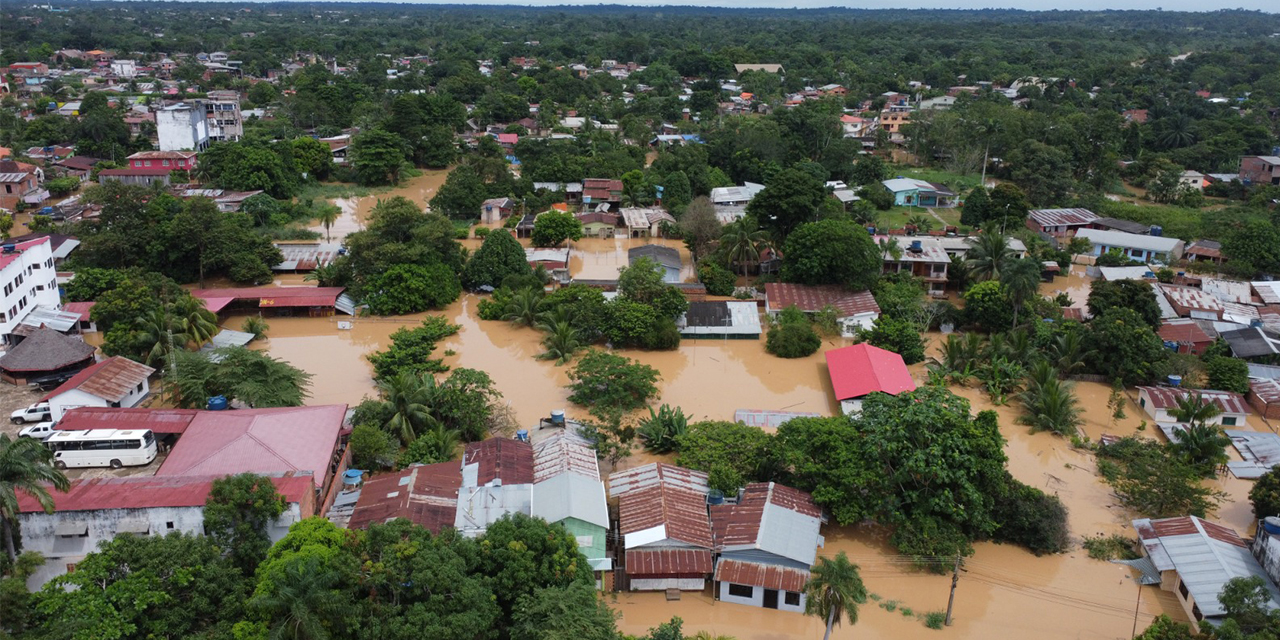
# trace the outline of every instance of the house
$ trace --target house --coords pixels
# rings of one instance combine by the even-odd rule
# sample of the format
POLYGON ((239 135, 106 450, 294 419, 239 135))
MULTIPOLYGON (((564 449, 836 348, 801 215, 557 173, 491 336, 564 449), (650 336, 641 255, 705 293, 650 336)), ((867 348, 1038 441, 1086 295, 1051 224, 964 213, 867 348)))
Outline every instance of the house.
POLYGON ((298 312, 304 312, 310 317, 325 317, 334 315, 344 287, 260 287, 256 288, 198 289, 191 290, 191 295, 204 301, 207 310, 216 314, 224 311, 245 310, 274 310, 281 315, 292 315, 298 312))
POLYGON ((1221 251, 1221 243, 1217 241, 1200 239, 1193 241, 1187 245, 1183 257, 1192 262, 1211 262, 1220 265, 1227 261, 1221 251))
POLYGON ((238 141, 243 135, 243 118, 241 110, 239 92, 232 90, 216 90, 207 92, 205 101, 197 101, 196 105, 203 107, 209 141, 238 141))
POLYGON ((676 326, 682 337, 693 338, 758 339, 762 332, 759 311, 755 301, 711 301, 691 302, 687 311, 676 320, 676 326))
POLYGON ((880 314, 880 309, 870 291, 852 292, 840 286, 830 285, 815 286, 790 283, 765 283, 765 311, 773 319, 784 309, 793 306, 808 314, 815 314, 829 307, 835 309, 843 337, 853 337, 859 329, 869 329, 880 314))
POLYGON ((495 224, 508 217, 513 213, 515 202, 510 198, 505 197, 501 198, 493 198, 485 200, 482 204, 480 212, 480 219, 482 224, 495 224))
POLYGON ((878 123, 880 129, 886 132, 889 136, 890 141, 897 142, 902 142, 905 138, 901 128, 911 123, 911 113, 910 109, 886 109, 880 112, 878 123))
POLYGON ((1142 584, 1159 584, 1162 590, 1174 594, 1195 628, 1199 629, 1204 622, 1215 625, 1223 621, 1227 610, 1218 599, 1224 585, 1234 578, 1261 577, 1270 603, 1264 605, 1271 609, 1280 608, 1280 592, 1239 535, 1227 527, 1192 516, 1161 519, 1136 519, 1132 523, 1143 549, 1144 558, 1151 564, 1142 568, 1142 584))
POLYGON ((764 410, 739 409, 735 411, 734 421, 745 425, 773 431, 789 420, 802 417, 821 417, 819 413, 764 410))
POLYGON ((1079 208, 1070 208, 1066 209, 1043 209, 1031 210, 1028 215, 1027 227, 1033 231, 1057 238, 1068 238, 1074 236, 1079 229, 1086 227, 1100 217, 1087 209, 1079 208))
POLYGON ((840 119, 844 137, 848 138, 852 137, 856 138, 865 135, 868 125, 867 119, 858 116, 847 114, 843 114, 840 119))
POLYGON ((78 315, 79 319, 79 328, 78 332, 82 334, 97 332, 96 324, 91 318, 91 310, 96 302, 90 301, 88 302, 68 302, 63 305, 63 310, 65 313, 78 315))
POLYGON ((64 175, 77 177, 82 182, 87 182, 90 178, 93 167, 98 164, 102 160, 86 156, 72 156, 53 163, 61 170, 64 175))
POLYGON ((945 295, 948 268, 951 264, 951 256, 936 238, 917 238, 906 236, 876 236, 875 240, 879 242, 887 237, 899 245, 898 255, 888 252, 884 253, 884 273, 895 273, 906 270, 927 283, 930 295, 937 296, 945 295))
POLYGON ((52 420, 59 421, 69 409, 81 407, 134 407, 149 394, 149 376, 156 371, 152 368, 119 356, 114 356, 83 369, 40 400, 50 404, 52 420))
POLYGON ((589 212, 576 215, 583 227, 583 237, 614 238, 617 228, 622 223, 618 214, 603 212, 589 212))
POLYGON ((1240 159, 1239 179, 1247 185, 1254 184, 1261 184, 1280 185, 1280 156, 1270 155, 1272 156, 1245 156, 1240 159))
POLYGON ((806 596, 804 590, 819 547, 825 544, 819 532, 823 519, 822 511, 807 493, 772 482, 748 484, 740 493, 737 504, 711 505, 710 514, 715 549, 719 555, 715 567, 716 593, 721 601, 800 613, 804 613, 806 596))
POLYGON ((714 206, 745 206, 761 191, 765 189, 764 185, 750 182, 746 182, 741 186, 717 187, 710 190, 710 200, 714 206))
POLYGON ((1179 185, 1188 188, 1202 191, 1206 185, 1206 178, 1205 174, 1192 170, 1184 170, 1179 178, 1179 185))
POLYGON ((131 154, 126 160, 128 166, 135 169, 150 168, 159 168, 169 170, 175 170, 190 171, 195 169, 198 155, 195 151, 182 150, 174 151, 159 150, 161 151, 144 151, 131 154))
POLYGON ((116 181, 132 185, 144 185, 149 186, 158 183, 168 186, 172 183, 171 168, 160 167, 135 168, 131 166, 126 168, 114 169, 104 169, 98 172, 98 181, 101 185, 112 181, 116 181))
POLYGON ((41 187, 42 173, 33 165, 6 159, 0 161, 0 209, 15 211, 20 203, 28 205, 38 205, 50 197, 48 191, 41 187))
POLYGON ((533 445, 533 483, 530 515, 540 518, 551 524, 561 524, 576 540, 597 579, 597 588, 603 588, 604 573, 612 571, 613 563, 608 551, 608 536, 611 526, 604 485, 600 476, 598 459, 592 444, 574 433, 561 430, 533 445))
POLYGON ((661 245, 649 244, 628 249, 629 264, 633 265, 641 258, 648 258, 657 264, 663 275, 663 281, 667 283, 677 283, 682 281, 681 274, 683 266, 679 251, 674 248, 661 245))
MULTIPOLYGON (((135 476, 129 477, 86 478, 72 480, 68 492, 49 490, 54 502, 54 511, 47 514, 37 500, 22 491, 18 492, 18 523, 23 533, 23 550, 39 552, 46 560, 27 581, 28 589, 37 589, 57 577, 70 572, 89 554, 98 550, 100 544, 126 533, 138 536, 163 536, 173 532, 188 535, 204 535, 204 505, 219 475, 194 475, 170 477, 135 476)), ((266 532, 273 543, 284 537, 293 523, 315 515, 315 500, 309 473, 268 474, 270 480, 286 503, 285 511, 269 525, 266 532)))
POLYGON ((110 65, 111 72, 117 77, 127 79, 132 79, 138 75, 138 65, 136 60, 112 60, 110 65))
POLYGON ((6 343, 15 342, 10 335, 18 331, 35 309, 56 310, 60 300, 51 248, 52 243, 48 236, 19 242, 7 241, 0 246, 0 285, 4 286, 0 299, 0 339, 6 343))
POLYGON ((524 215, 515 226, 515 236, 518 238, 530 238, 535 227, 536 219, 539 214, 534 214, 530 213, 524 215))
POLYGON ((1189 317, 1198 319, 1217 320, 1222 319, 1224 308, 1222 301, 1204 290, 1186 286, 1167 284, 1160 284, 1158 288, 1165 298, 1180 317, 1189 317))
POLYGON ((623 184, 621 180, 613 179, 587 178, 582 181, 582 204, 595 206, 601 203, 608 203, 616 206, 621 204, 622 198, 623 184))
POLYGON ((863 399, 871 393, 880 392, 895 395, 916 390, 916 385, 901 356, 895 353, 865 343, 861 343, 828 351, 824 353, 835 397, 845 415, 856 415, 861 412, 863 399))
POLYGON ((955 207, 958 201, 954 192, 942 185, 911 178, 898 177, 893 179, 883 181, 882 186, 894 195, 894 204, 900 206, 914 206, 938 208, 948 208, 955 207))
POLYGON ((713 572, 712 551, 714 544, 707 507, 708 493, 707 474, 666 463, 657 462, 614 473, 609 480, 610 496, 618 500, 618 532, 622 537, 622 590, 641 591, 685 590, 702 591, 713 572))
POLYGON ((491 438, 482 441, 469 443, 466 447, 462 462, 462 480, 458 495, 458 503, 453 527, 464 535, 474 537, 483 534, 487 527, 506 515, 513 513, 530 513, 534 475, 534 464, 530 443, 504 438, 491 438))
POLYGON ((1138 386, 1138 403, 1156 423, 1176 423, 1180 422, 1172 413, 1178 409, 1178 401, 1193 394, 1199 395, 1205 403, 1214 404, 1221 413, 1205 422, 1225 426, 1246 426, 1249 409, 1244 397, 1234 392, 1210 390, 1201 390, 1191 391, 1183 388, 1163 386, 1138 386))
POLYGON ((1157 333, 1166 346, 1173 348, 1176 352, 1197 355, 1202 355, 1215 340, 1199 324, 1194 318, 1178 318, 1163 321, 1157 333))
MULTIPOLYGON (((1129 258, 1147 263, 1156 262, 1167 264, 1181 258, 1185 246, 1183 241, 1176 238, 1150 235, 1140 235, 1121 231, 1103 230, 1092 228, 1086 228, 1076 231, 1076 237, 1087 239, 1092 244, 1091 255, 1097 257, 1116 248, 1129 258)), ((1099 224, 1095 219, 1094 224, 1099 224)))
POLYGON ((1280 419, 1280 381, 1268 378, 1254 379, 1250 381, 1250 390, 1247 397, 1249 403, 1259 415, 1268 420, 1280 419))
POLYGON ((156 477, 203 475, 223 476, 244 473, 267 474, 289 472, 310 472, 318 513, 326 511, 340 482, 334 482, 345 470, 348 458, 343 430, 347 404, 196 412, 157 471, 156 477))
POLYGON ((24 385, 71 376, 75 373, 93 364, 96 348, 75 337, 68 336, 52 329, 42 328, 33 331, 0 357, 0 379, 15 385, 24 385))
POLYGON ((351 529, 364 529, 373 524, 384 523, 399 518, 404 518, 437 534, 444 529, 453 526, 456 518, 459 488, 462 480, 460 464, 454 461, 429 465, 413 465, 401 472, 379 474, 364 482, 347 525, 351 529))
POLYGON ((1259 327, 1249 327, 1221 332, 1220 336, 1229 346, 1234 357, 1247 360, 1260 359, 1267 361, 1273 360, 1275 355, 1280 355, 1280 335, 1272 331, 1259 327))

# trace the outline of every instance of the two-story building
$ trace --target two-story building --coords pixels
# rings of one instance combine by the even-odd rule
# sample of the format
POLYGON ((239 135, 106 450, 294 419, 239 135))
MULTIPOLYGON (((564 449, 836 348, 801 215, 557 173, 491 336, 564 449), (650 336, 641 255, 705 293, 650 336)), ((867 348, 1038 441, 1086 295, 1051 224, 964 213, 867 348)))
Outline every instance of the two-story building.
POLYGON ((899 245, 899 252, 896 256, 889 252, 884 253, 884 273, 893 273, 906 271, 926 282, 930 294, 936 296, 945 295, 945 288, 947 281, 947 271, 951 263, 951 257, 936 239, 905 236, 876 236, 877 242, 887 237, 899 245))
POLYGON ((49 192, 41 187, 42 173, 37 166, 6 159, 0 161, 0 209, 15 211, 19 203, 30 205, 38 205, 49 197, 49 192))
POLYGON ((238 141, 243 135, 243 119, 241 110, 239 93, 233 90, 210 90, 203 102, 209 141, 238 141))

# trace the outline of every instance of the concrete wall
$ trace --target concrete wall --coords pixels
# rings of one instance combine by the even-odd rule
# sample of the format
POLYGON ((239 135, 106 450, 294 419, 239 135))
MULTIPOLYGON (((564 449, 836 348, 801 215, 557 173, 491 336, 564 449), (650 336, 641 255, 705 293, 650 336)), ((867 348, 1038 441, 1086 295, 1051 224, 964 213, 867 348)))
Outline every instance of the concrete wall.
MULTIPOLYGON (((1139 391, 1138 402, 1145 412, 1157 422, 1174 423, 1180 422, 1171 413, 1169 409, 1153 409, 1150 399, 1144 391, 1139 391)), ((1222 413, 1205 421, 1206 423, 1231 427, 1247 425, 1247 414, 1239 413, 1222 413), (1224 420, 1230 418, 1234 418, 1234 424, 1227 424, 1224 420)))
POLYGON ((683 591, 702 591, 706 586, 706 580, 701 578, 660 578, 656 579, 631 579, 630 584, 631 591, 664 591, 668 589, 677 589, 683 591))
POLYGON ((209 142, 209 134, 203 105, 197 102, 181 109, 168 108, 156 112, 156 123, 160 151, 202 150, 207 147, 209 142))
MULTIPOLYGON (((67 411, 74 408, 83 407, 109 407, 108 403, 103 399, 78 389, 74 389, 50 398, 51 415, 54 421, 60 421, 67 411)), ((122 408, 130 408, 135 406, 149 394, 149 381, 143 380, 141 392, 135 387, 122 400, 118 405, 122 408)))
MULTIPOLYGON (((751 589, 753 594, 749 597, 737 596, 730 594, 730 582, 717 582, 717 591, 720 601, 764 608, 764 597, 765 589, 762 587, 746 585, 740 585, 751 589)), ((802 592, 796 594, 799 598, 799 605, 787 605, 786 600, 786 591, 778 591, 778 610, 800 613, 804 612, 806 597, 802 592)))
POLYGON ((4 313, 4 320, 0 324, 0 336, 7 337, 30 312, 35 307, 41 305, 52 308, 58 307, 60 301, 50 243, 46 242, 26 249, 0 273, 0 293, 7 285, 15 285, 9 294, 0 298, 0 313, 4 313), (15 284, 20 273, 22 277, 22 284, 15 284), (18 308, 25 297, 25 306, 18 308))

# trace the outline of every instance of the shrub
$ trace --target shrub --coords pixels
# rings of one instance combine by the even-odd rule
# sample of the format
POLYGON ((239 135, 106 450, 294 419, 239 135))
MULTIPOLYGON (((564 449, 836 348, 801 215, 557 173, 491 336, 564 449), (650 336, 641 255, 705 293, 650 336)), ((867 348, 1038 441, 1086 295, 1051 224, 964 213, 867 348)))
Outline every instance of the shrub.
POLYGON ((573 403, 602 410, 613 409, 628 411, 639 408, 658 395, 657 381, 659 377, 658 371, 647 365, 640 364, 628 358, 593 349, 583 357, 569 374, 571 395, 567 398, 573 403))
POLYGON ((361 424, 353 428, 348 442, 352 453, 352 464, 356 469, 372 470, 383 469, 391 467, 395 460, 397 447, 396 443, 389 434, 378 427, 371 424, 361 424))
POLYGON ((698 279, 705 285, 708 295, 727 296, 733 295, 737 277, 718 263, 710 262, 705 262, 698 267, 698 279))
POLYGON ((718 421, 703 421, 689 425, 687 432, 677 438, 677 464, 690 468, 707 472, 709 476, 709 487, 728 493, 733 492, 751 482, 773 480, 779 468, 776 440, 773 435, 756 427, 751 427, 738 422, 718 421))
POLYGON ((488 227, 479 227, 474 230, 474 236, 478 239, 484 239, 491 233, 492 229, 488 227))
POLYGON ((1084 537, 1083 546, 1090 558, 1106 561, 1117 559, 1136 559, 1142 556, 1135 549, 1135 541, 1120 534, 1113 534, 1108 536, 1084 537))
POLYGON ((924 623, 927 628, 935 630, 940 630, 944 627, 946 616, 944 612, 938 611, 932 611, 934 612, 929 612, 924 615, 924 623))
POLYGON ((908 366, 925 360, 925 348, 924 343, 915 324, 909 320, 881 315, 874 321, 873 326, 870 330, 861 330, 860 334, 863 340, 870 344, 899 354, 908 366))
POLYGON ((1038 489, 1009 478, 1005 495, 995 500, 993 518, 1000 524, 993 537, 997 542, 1007 542, 1024 546, 1037 555, 1067 551, 1069 544, 1067 510, 1058 497, 1046 494, 1038 489))
POLYGON ((680 408, 663 404, 657 412, 649 407, 649 417, 641 420, 637 430, 637 434, 648 451, 661 454, 669 453, 676 450, 678 437, 684 435, 688 429, 688 419, 680 408))
POLYGON ((1280 516, 1280 471, 1274 468, 1258 478, 1248 494, 1252 505, 1255 518, 1260 519, 1270 516, 1280 516))
POLYGON ((250 316, 245 319, 241 326, 242 331, 248 333, 253 334, 253 340, 260 340, 266 338, 266 333, 269 328, 267 321, 260 316, 250 316))
POLYGON ((1172 448, 1156 442, 1129 436, 1115 443, 1100 447, 1097 452, 1099 472, 1113 489, 1123 505, 1143 516, 1156 518, 1189 515, 1205 517, 1214 511, 1225 494, 1201 484, 1202 472, 1172 448))
POLYGON ((1207 379, 1206 384, 1209 389, 1221 390, 1244 394, 1249 392, 1249 374, 1247 364, 1244 360, 1235 358, 1218 356, 1206 358, 1204 362, 1207 379))
POLYGON ((806 320, 805 322, 788 323, 773 327, 768 332, 766 342, 766 350, 773 355, 784 358, 802 358, 814 354, 821 346, 821 338, 806 320))
POLYGON ((442 264, 437 263, 429 266, 410 264, 399 264, 391 267, 378 276, 369 288, 370 292, 366 299, 371 312, 377 315, 400 315, 419 312, 434 308, 441 308, 453 302, 461 293, 461 287, 457 278, 451 269, 442 264))

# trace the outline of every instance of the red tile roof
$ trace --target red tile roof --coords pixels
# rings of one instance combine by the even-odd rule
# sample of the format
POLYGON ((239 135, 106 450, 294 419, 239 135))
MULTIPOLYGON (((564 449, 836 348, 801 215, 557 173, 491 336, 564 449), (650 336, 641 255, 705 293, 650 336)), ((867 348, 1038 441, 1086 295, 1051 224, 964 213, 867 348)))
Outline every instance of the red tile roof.
POLYGON ((870 291, 852 292, 838 286, 827 285, 816 286, 788 283, 766 283, 765 289, 768 312, 780 311, 792 305, 805 312, 817 312, 829 305, 833 307, 845 317, 866 313, 879 313, 880 309, 870 291))
MULTIPOLYGON (((1206 402, 1210 402, 1217 406, 1225 414, 1247 414, 1249 410, 1246 400, 1242 395, 1233 392, 1214 390, 1195 390, 1206 402)), ((1154 410, 1177 408, 1177 400, 1193 392, 1183 388, 1140 386, 1136 388, 1140 392, 1145 391, 1154 410)))
POLYGON ((323 485, 332 462, 347 406, 343 404, 332 405, 245 410, 201 411, 193 420, 157 472, 156 476, 173 476, 199 474, 271 473, 297 470, 314 472, 313 480, 317 487, 323 485))
POLYGON ((148 378, 156 370, 147 366, 119 356, 114 356, 81 371, 41 399, 42 402, 69 391, 79 390, 111 402, 119 402, 134 388, 148 378))
POLYGON ((477 442, 469 443, 466 448, 462 465, 478 464, 476 485, 485 485, 496 479, 500 479, 503 484, 531 484, 534 480, 533 447, 528 443, 508 438, 492 438, 477 442))
POLYGON ((458 490, 461 484, 461 469, 457 461, 436 464, 413 466, 401 472, 378 475, 364 483, 348 525, 349 529, 365 529, 371 524, 386 522, 396 518, 404 518, 435 533, 455 524, 458 490))
POLYGON ((619 498, 619 529, 623 536, 658 527, 664 527, 665 538, 708 549, 714 545, 706 506, 707 474, 664 463, 655 463, 612 474, 610 480, 611 495, 619 498))
POLYGON ((184 433, 192 421, 201 411, 191 409, 108 408, 95 407, 79 407, 67 411, 62 419, 54 427, 59 430, 130 429, 148 429, 157 434, 179 434, 184 433))
POLYGON ((1280 403, 1280 381, 1268 379, 1251 380, 1250 385, 1252 394, 1258 397, 1266 405, 1280 403))
MULTIPOLYGON (((74 480, 66 493, 53 490, 48 491, 55 501, 55 511, 90 511, 95 510, 203 506, 214 482, 223 475, 195 475, 191 476, 167 477, 139 476, 119 478, 99 478, 74 480)), ((292 503, 300 502, 308 491, 313 491, 310 474, 294 474, 271 479, 277 491, 292 503)), ((37 501, 27 493, 18 492, 19 512, 31 513, 43 510, 37 501)))
POLYGON ((621 180, 588 178, 583 181, 583 197, 595 200, 607 201, 617 197, 615 194, 620 194, 623 189, 623 185, 621 180))
POLYGON ((861 397, 877 391, 894 395, 915 390, 916 385, 900 355, 868 344, 857 344, 825 352, 825 356, 835 395, 837 401, 861 397))
POLYGON ((792 592, 802 592, 810 577, 810 571, 795 568, 725 559, 721 559, 716 565, 714 577, 714 581, 754 586, 792 592))
POLYGON ((625 552, 626 574, 633 577, 654 576, 690 576, 712 574, 711 554, 709 550, 701 549, 664 549, 662 550, 630 550, 625 552))

